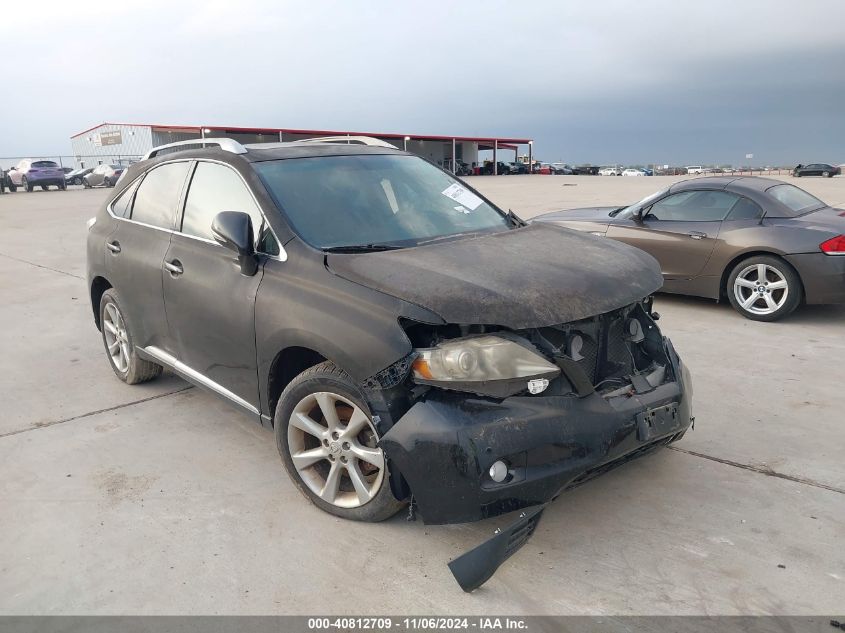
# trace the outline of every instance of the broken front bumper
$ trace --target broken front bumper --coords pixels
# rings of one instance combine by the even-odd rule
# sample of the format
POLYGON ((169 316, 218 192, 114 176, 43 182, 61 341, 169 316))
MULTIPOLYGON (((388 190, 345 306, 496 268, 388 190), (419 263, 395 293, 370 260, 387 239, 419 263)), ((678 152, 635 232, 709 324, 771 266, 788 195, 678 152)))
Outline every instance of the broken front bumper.
POLYGON ((691 379, 668 339, 665 347, 672 366, 674 379, 644 393, 607 397, 594 393, 581 398, 570 396, 518 396, 498 401, 467 395, 432 390, 424 401, 417 402, 383 437, 380 443, 391 461, 392 468, 402 474, 410 486, 419 511, 426 523, 453 523, 473 521, 548 502, 561 492, 653 448, 678 439, 691 424, 691 379), (508 479, 496 484, 488 474, 491 465, 500 459, 509 465, 508 479))

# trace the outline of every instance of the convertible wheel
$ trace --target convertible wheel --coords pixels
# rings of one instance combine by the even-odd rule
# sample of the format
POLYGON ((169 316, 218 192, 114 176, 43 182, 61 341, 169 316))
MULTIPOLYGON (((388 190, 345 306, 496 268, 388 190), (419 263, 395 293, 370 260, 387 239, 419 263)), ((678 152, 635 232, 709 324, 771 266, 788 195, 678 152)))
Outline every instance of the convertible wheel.
POLYGON ((784 317, 793 312, 801 302, 803 289, 799 276, 789 264, 777 258, 768 256, 760 256, 747 259, 739 263, 731 273, 728 283, 728 296, 733 307, 741 314, 747 318, 760 321, 775 321, 784 317))
POLYGON ((390 488, 387 464, 383 451, 377 446, 378 435, 363 397, 353 380, 331 362, 325 362, 300 373, 285 389, 276 408, 274 422, 277 447, 290 477, 302 493, 317 506, 328 513, 348 519, 373 522, 385 520, 397 512, 404 504, 396 500, 390 488))

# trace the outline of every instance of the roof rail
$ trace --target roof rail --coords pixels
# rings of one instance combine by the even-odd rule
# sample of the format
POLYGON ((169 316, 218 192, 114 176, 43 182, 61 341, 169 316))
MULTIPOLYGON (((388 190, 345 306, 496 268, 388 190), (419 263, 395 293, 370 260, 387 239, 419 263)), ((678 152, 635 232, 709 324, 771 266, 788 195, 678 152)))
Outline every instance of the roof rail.
POLYGON ((247 153, 247 149, 235 140, 227 138, 208 138, 204 139, 200 138, 170 143, 152 148, 143 156, 142 161, 156 156, 163 150, 177 147, 193 145, 214 145, 225 151, 236 154, 242 154, 247 153))
POLYGON ((363 136, 329 136, 325 137, 317 137, 292 141, 294 144, 317 143, 342 144, 354 144, 397 149, 397 147, 385 141, 373 137, 363 136))

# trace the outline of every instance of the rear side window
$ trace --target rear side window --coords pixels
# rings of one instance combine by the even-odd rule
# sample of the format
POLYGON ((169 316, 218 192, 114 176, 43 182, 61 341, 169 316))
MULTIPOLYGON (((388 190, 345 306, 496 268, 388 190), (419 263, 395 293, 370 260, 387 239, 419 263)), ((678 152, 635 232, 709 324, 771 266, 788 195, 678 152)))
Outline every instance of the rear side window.
POLYGON ((54 168, 59 167, 57 163, 53 161, 37 161, 32 163, 31 167, 42 168, 54 168))
POLYGON ((131 214, 132 204, 133 197, 140 181, 140 179, 138 179, 121 194, 114 201, 111 206, 112 214, 117 217, 129 218, 131 214))
POLYGON ((738 196, 723 191, 713 190, 704 190, 700 191, 686 191, 673 194, 655 203, 648 214, 649 219, 668 221, 720 221, 724 219, 731 208, 737 201, 738 196))
POLYGON ((190 165, 188 161, 166 164, 155 168, 148 173, 139 186, 136 194, 131 216, 133 220, 154 226, 169 229, 173 228, 175 213, 179 198, 190 165))
POLYGON ((741 197, 731 210, 727 218, 729 220, 743 220, 758 219, 763 216, 763 211, 761 207, 747 198, 741 197))
POLYGON ((825 206, 824 203, 805 191, 793 185, 787 184, 782 184, 770 188, 766 192, 784 205, 796 216, 825 206))
POLYGON ((188 235, 213 240, 211 228, 214 217, 222 211, 238 211, 247 213, 251 217, 257 250, 273 255, 280 254, 278 246, 251 194, 238 174, 230 168, 216 163, 198 162, 187 196, 183 217, 181 231, 188 235))

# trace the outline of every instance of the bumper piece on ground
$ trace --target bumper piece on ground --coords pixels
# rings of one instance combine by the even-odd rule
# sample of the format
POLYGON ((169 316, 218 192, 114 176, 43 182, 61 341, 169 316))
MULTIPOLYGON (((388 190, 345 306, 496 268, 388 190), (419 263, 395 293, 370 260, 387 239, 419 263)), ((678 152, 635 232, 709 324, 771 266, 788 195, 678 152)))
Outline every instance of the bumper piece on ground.
POLYGON ((534 532, 546 505, 540 505, 520 511, 519 518, 505 529, 497 530, 494 536, 450 562, 448 566, 456 580, 465 592, 471 592, 489 580, 500 566, 526 543, 534 532))

